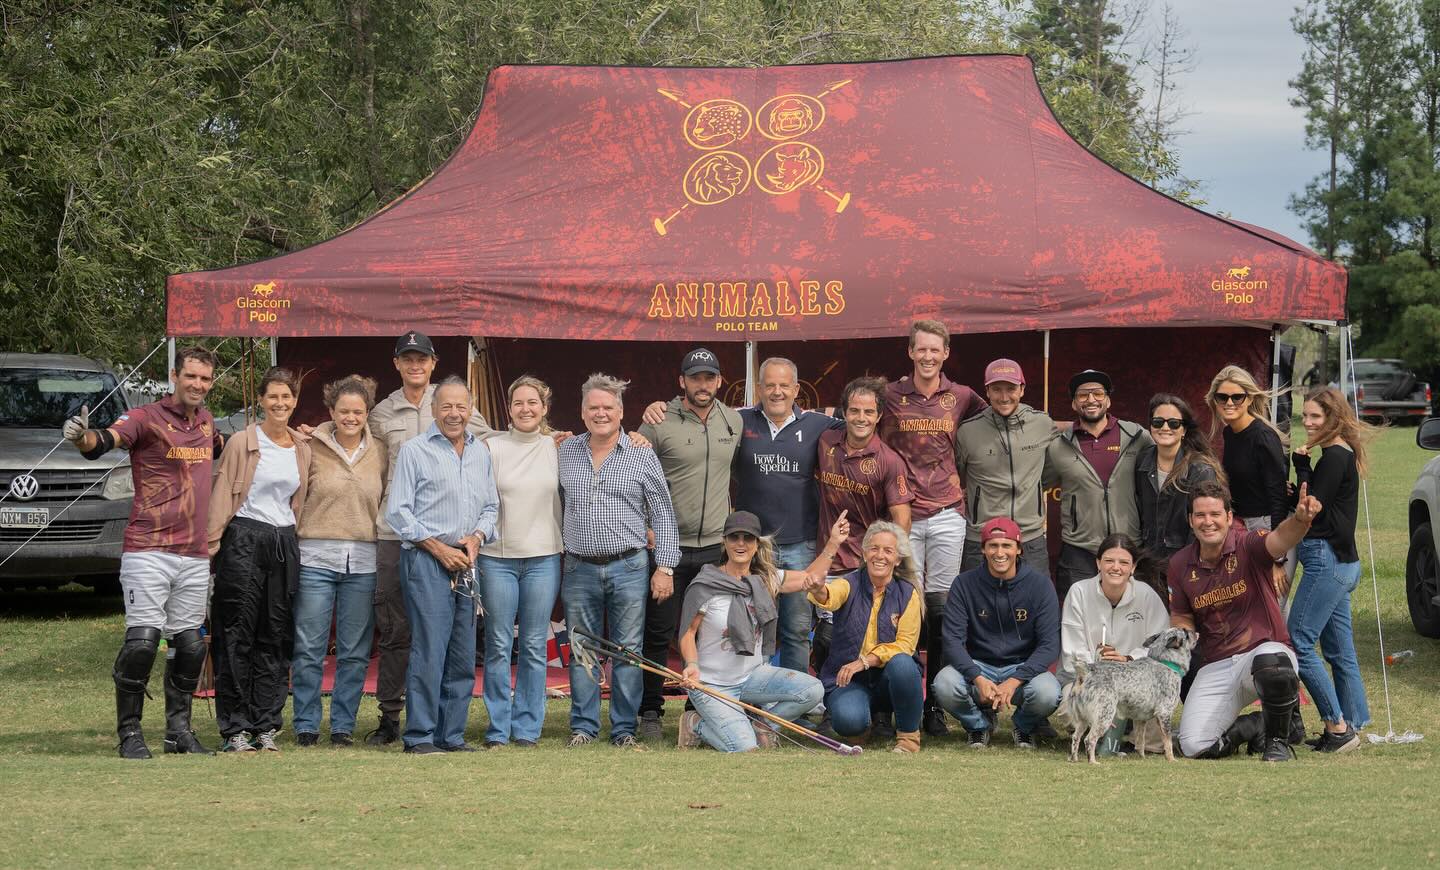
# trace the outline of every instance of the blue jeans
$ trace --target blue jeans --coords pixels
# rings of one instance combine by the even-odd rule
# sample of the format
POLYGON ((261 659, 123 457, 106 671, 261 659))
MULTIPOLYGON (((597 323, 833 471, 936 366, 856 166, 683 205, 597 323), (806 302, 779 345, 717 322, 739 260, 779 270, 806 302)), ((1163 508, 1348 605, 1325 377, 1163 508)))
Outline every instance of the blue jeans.
MULTIPOLYGON (((961 722, 967 731, 988 731, 994 727, 993 713, 989 709, 980 705, 978 689, 952 666, 946 666, 934 680, 933 690, 941 707, 961 722)), ((1012 699, 1015 706, 1013 721, 1015 730, 1029 734, 1058 707, 1061 692, 1059 682, 1053 674, 1046 670, 1020 685, 1012 699)), ((997 684, 1009 679, 1019 668, 1019 664, 995 666, 976 660, 982 676, 997 684)))
POLYGON ((919 664, 913 656, 898 653, 882 668, 871 668, 857 673, 847 686, 833 688, 824 699, 834 730, 843 737, 855 737, 871 726, 873 714, 894 711, 896 731, 914 732, 919 730, 922 716, 923 684, 919 664))
POLYGON ((404 549, 400 564, 400 577, 412 639, 406 682, 406 721, 402 741, 407 748, 428 743, 444 748, 462 745, 475 681, 475 603, 470 596, 450 589, 450 573, 431 555, 419 549, 404 549))
MULTIPOLYGON (((642 550, 625 559, 602 565, 590 564, 568 554, 564 556, 563 594, 567 625, 571 629, 584 628, 597 635, 602 634, 608 625, 607 640, 638 652, 643 642, 646 603, 650 590, 647 552, 642 550)), ((611 664, 611 694, 610 709, 611 739, 635 733, 637 713, 643 690, 642 671, 630 664, 613 660, 611 664)), ((600 691, 595 675, 573 658, 570 667, 572 702, 570 720, 571 730, 595 737, 599 734, 600 691)))
MULTIPOLYGON (((814 709, 823 698, 823 687, 818 678, 789 669, 762 664, 743 681, 735 685, 707 684, 712 688, 753 706, 759 707, 776 716, 793 721, 814 709)), ((721 752, 736 752, 754 750, 757 744, 751 721, 743 710, 698 691, 691 690, 688 697, 701 717, 697 732, 704 742, 721 752)))
MULTIPOLYGON (((804 590, 781 594, 778 598, 778 637, 777 664, 781 667, 808 674, 810 654, 810 634, 812 626, 812 607, 804 590)), ((775 549, 775 566, 783 570, 804 571, 815 559, 815 544, 809 540, 789 544, 777 545, 775 549)))
POLYGON ((295 733, 319 733, 322 715, 321 690, 324 657, 327 649, 332 613, 336 627, 336 671, 331 704, 331 733, 352 733, 370 659, 374 621, 373 600, 377 577, 375 573, 350 574, 302 566, 299 572, 297 591, 292 601, 294 620, 294 653, 292 661, 293 727, 295 733))
POLYGON ((512 739, 538 741, 545 714, 546 650, 550 617, 560 585, 560 554, 527 558, 499 558, 480 555, 477 561, 485 610, 483 695, 489 718, 485 740, 506 743, 512 739), (517 613, 519 621, 519 642, 513 704, 510 670, 511 654, 515 641, 517 613))
POLYGON ((1360 580, 1361 562, 1339 563, 1331 544, 1323 539, 1303 539, 1296 548, 1303 574, 1294 595, 1287 623, 1298 662, 1299 675, 1314 699, 1318 712, 1326 722, 1335 723, 1342 719, 1351 726, 1357 728, 1369 724, 1370 715, 1354 646, 1351 612, 1351 595, 1360 580), (1333 672, 1332 682, 1316 649, 1317 639, 1333 672))

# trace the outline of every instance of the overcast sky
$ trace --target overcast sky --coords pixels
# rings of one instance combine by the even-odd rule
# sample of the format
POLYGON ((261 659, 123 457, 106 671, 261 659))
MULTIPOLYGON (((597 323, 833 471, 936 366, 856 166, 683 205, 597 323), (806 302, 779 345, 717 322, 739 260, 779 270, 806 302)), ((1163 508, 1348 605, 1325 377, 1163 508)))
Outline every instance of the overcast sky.
MULTIPOLYGON (((1296 0, 1170 0, 1184 28, 1190 31, 1186 42, 1195 49, 1195 69, 1180 81, 1180 100, 1193 113, 1181 123, 1188 132, 1178 142, 1183 173, 1202 181, 1207 210, 1228 212, 1237 219, 1264 226, 1309 245, 1309 238, 1287 206, 1288 198, 1327 166, 1325 153, 1305 149, 1303 114, 1288 103, 1292 92, 1287 82, 1298 73, 1304 44, 1290 26, 1296 0)), ((1153 17, 1158 19, 1165 0, 1153 0, 1153 17)))

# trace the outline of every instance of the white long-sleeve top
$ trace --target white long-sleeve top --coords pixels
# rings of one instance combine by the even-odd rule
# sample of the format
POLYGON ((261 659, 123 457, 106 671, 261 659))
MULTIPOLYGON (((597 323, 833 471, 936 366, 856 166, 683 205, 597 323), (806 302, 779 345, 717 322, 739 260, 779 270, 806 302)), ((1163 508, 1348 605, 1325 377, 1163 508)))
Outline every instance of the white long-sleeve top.
POLYGON ((1157 593, 1148 586, 1132 578, 1118 604, 1113 605, 1100 589, 1100 579, 1098 575, 1073 585, 1067 594, 1063 607, 1061 631, 1061 654, 1057 669, 1057 676, 1063 684, 1074 679, 1076 660, 1090 664, 1098 660, 1097 648, 1105 642, 1122 654, 1137 658, 1148 655, 1142 641, 1169 627, 1169 613, 1157 593))

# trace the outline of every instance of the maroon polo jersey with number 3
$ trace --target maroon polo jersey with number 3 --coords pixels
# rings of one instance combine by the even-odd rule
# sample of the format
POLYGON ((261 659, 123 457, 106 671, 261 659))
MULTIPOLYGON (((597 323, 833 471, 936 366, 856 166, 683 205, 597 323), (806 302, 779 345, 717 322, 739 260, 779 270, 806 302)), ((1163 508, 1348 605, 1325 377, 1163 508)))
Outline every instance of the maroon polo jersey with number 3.
POLYGON ((911 503, 914 498, 905 461, 876 436, 864 447, 851 452, 845 445, 845 430, 837 429, 823 432, 819 437, 816 473, 819 496, 819 516, 817 548, 822 547, 828 539, 830 529, 842 511, 846 511, 851 533, 831 564, 831 572, 848 572, 861 564, 861 543, 866 530, 875 520, 888 519, 890 506, 911 503))

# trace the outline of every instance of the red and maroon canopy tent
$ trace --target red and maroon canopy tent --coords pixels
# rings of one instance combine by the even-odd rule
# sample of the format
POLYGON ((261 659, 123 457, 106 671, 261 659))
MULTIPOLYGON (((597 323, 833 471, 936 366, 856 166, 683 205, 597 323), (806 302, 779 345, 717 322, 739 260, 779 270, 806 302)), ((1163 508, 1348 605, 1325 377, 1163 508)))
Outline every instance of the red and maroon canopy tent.
MULTIPOLYGON (((1203 379, 1228 360, 1268 371, 1271 327, 1291 321, 1344 319, 1345 270, 1278 234, 1203 213, 1147 188, 1105 164, 1070 137, 1053 116, 1024 56, 961 56, 887 62, 742 69, 504 66, 490 74, 479 118, 459 150, 426 181, 374 216, 331 240, 272 259, 168 279, 168 329, 172 336, 389 337, 412 328, 443 336, 485 337, 504 377, 527 369, 562 380, 581 369, 604 368, 654 379, 656 395, 670 395, 679 347, 610 342, 764 342, 764 352, 798 356, 816 397, 837 394, 844 377, 869 367, 897 376, 909 368, 899 341, 914 318, 938 317, 958 336, 951 377, 974 383, 986 358, 1003 352, 1038 370, 1051 329, 1057 366, 1110 367, 1132 402, 1150 389, 1203 379), (864 350, 852 341, 799 346, 797 341, 889 339, 864 350), (589 340, 588 353, 541 340, 589 340)), ((282 343, 298 359, 346 367, 344 343, 282 343)), ((384 341, 364 343, 373 366, 389 367, 384 341)), ((740 372, 741 344, 718 349, 740 372)))

